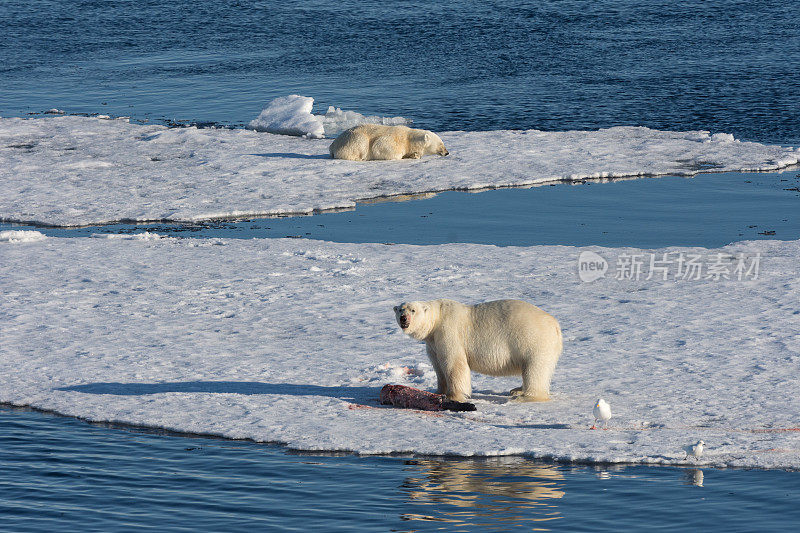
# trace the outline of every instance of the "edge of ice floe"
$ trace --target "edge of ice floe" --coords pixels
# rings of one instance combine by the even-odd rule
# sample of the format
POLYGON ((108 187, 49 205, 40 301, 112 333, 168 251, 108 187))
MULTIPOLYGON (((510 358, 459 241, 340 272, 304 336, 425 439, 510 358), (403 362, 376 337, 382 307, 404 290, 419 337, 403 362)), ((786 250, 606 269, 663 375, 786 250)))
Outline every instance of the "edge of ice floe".
POLYGON ((642 173, 618 175, 607 173, 589 176, 575 176, 495 184, 487 183, 437 189, 417 190, 362 197, 328 206, 301 210, 247 211, 236 210, 224 213, 209 213, 186 218, 124 218, 93 222, 88 224, 53 224, 34 219, 10 218, 0 216, 0 223, 19 224, 42 228, 81 228, 119 224, 141 225, 156 224, 196 224, 226 221, 237 222, 255 218, 277 218, 307 216, 355 210, 358 204, 369 204, 398 199, 427 199, 446 192, 466 192, 475 193, 493 190, 510 189, 520 189, 561 184, 566 185, 582 184, 588 182, 606 183, 639 179, 649 179, 670 176, 689 178, 704 174, 749 173, 766 173, 788 171, 800 169, 800 162, 778 163, 774 167, 742 168, 734 170, 706 170, 660 173, 642 173))
POLYGON ((509 448, 485 451, 477 451, 470 454, 445 450, 440 453, 422 453, 411 450, 368 450, 360 451, 344 448, 331 449, 322 447, 293 447, 287 441, 277 440, 258 440, 253 438, 232 436, 219 433, 186 431, 161 425, 134 423, 103 418, 99 419, 63 413, 57 410, 38 407, 34 403, 0 402, 0 407, 33 411, 42 414, 70 418, 92 425, 96 425, 115 429, 154 432, 176 437, 191 438, 223 439, 232 441, 249 442, 260 445, 282 447, 286 453, 302 455, 372 457, 441 458, 468 460, 480 460, 501 457, 520 457, 551 464, 594 466, 637 466, 703 469, 763 470, 800 471, 800 468, 789 467, 739 466, 709 461, 710 457, 705 456, 702 461, 685 460, 676 462, 667 457, 644 457, 639 461, 621 459, 617 460, 584 458, 548 453, 537 453, 518 448, 509 448))

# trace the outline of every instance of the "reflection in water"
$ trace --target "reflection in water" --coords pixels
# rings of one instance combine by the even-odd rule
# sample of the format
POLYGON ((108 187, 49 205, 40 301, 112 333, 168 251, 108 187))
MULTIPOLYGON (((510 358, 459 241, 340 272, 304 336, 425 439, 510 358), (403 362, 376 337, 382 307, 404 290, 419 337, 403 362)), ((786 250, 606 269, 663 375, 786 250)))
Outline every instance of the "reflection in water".
POLYGON ((400 516, 405 520, 439 521, 463 525, 480 526, 481 522, 489 522, 495 525, 505 522, 518 526, 529 523, 557 520, 563 517, 553 502, 564 496, 564 476, 557 466, 536 464, 519 457, 499 457, 483 460, 445 460, 427 459, 411 460, 406 463, 409 474, 400 489, 410 504, 418 511, 417 506, 430 506, 430 513, 408 511, 400 516))
POLYGON ((429 199, 437 196, 437 192, 425 192, 421 193, 414 193, 404 194, 388 195, 365 198, 357 201, 360 204, 376 204, 390 202, 404 202, 409 201, 429 199))
POLYGON ((695 469, 693 470, 689 470, 686 474, 686 484, 695 486, 699 487, 703 487, 704 477, 703 470, 699 469, 695 469))
MULTIPOLYGON (((660 177, 656 175, 639 175, 635 176, 589 178, 581 179, 559 178, 528 184, 500 185, 471 188, 441 189, 418 193, 408 193, 383 195, 358 199, 356 204, 374 204, 390 202, 402 202, 434 198, 441 193, 456 191, 470 193, 480 193, 488 191, 507 189, 529 189, 566 184, 574 186, 590 183, 610 183, 660 177)), ((326 210, 316 210, 315 214, 337 211, 353 210, 348 208, 337 208, 326 210)), ((695 176, 683 176, 687 178, 692 178, 695 176)))
POLYGON ((603 480, 607 480, 624 472, 625 466, 621 464, 599 464, 589 468, 589 470, 594 472, 595 476, 599 479, 603 480))

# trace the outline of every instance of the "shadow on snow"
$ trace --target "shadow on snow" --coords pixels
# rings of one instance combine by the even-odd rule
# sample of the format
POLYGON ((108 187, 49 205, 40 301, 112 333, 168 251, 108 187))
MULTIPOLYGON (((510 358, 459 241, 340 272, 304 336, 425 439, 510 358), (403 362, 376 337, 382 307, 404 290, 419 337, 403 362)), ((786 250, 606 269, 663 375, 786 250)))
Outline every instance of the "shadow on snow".
POLYGON ((201 393, 261 395, 318 396, 335 398, 358 403, 377 402, 380 387, 325 386, 302 384, 217 381, 197 381, 191 382, 157 383, 95 383, 58 388, 61 391, 72 391, 90 394, 105 394, 125 396, 133 396, 168 393, 201 393))
POLYGON ((332 159, 329 154, 310 154, 288 153, 261 153, 257 154, 250 154, 250 155, 268 158, 279 158, 302 159, 332 159))

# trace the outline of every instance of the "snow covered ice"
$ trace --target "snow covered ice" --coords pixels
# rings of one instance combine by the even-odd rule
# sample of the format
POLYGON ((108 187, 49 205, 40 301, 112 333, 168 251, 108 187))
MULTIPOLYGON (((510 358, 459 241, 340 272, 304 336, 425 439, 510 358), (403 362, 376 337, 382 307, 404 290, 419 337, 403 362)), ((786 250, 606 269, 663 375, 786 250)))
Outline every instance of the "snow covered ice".
MULTIPOLYGON (((568 461, 682 464, 688 433, 709 443, 697 464, 800 469, 799 390, 792 377, 800 359, 798 320, 800 241, 737 242, 720 251, 697 249, 696 253, 762 254, 760 275, 743 279, 617 279, 604 269, 588 277, 577 269, 578 257, 593 259, 644 253, 636 250, 549 246, 505 248, 466 244, 423 246, 330 243, 292 240, 177 239, 152 233, 49 239, 37 231, 0 231, 0 402, 28 405, 82 418, 281 443, 302 450, 344 450, 367 454, 398 452, 473 456, 517 454, 568 461), (437 380, 421 345, 409 344, 395 323, 391 306, 398 301, 444 297, 470 303, 502 298, 523 298, 553 314, 563 326, 566 347, 553 380, 551 403, 512 403, 504 392, 519 385, 518 379, 473 375, 475 413, 425 413, 384 408, 377 404, 378 390, 388 382, 434 389, 437 380), (614 425, 606 432, 591 432, 588 408, 600 394, 615 407, 614 425)), ((402 121, 331 109, 323 117, 311 114, 313 100, 294 95, 265 109, 252 128, 307 136, 303 138, 249 130, 174 128, 96 117, 0 118, 0 219, 70 226, 129 220, 193 221, 353 207, 361 199, 445 190, 528 185, 575 180, 739 170, 777 170, 800 161, 799 149, 737 141, 726 133, 660 131, 637 127, 561 132, 523 131, 441 132, 451 157, 368 163, 330 160, 326 135, 360 121, 402 121)))
POLYGON ((758 276, 745 279, 618 279, 610 274, 589 283, 579 281, 576 259, 588 249, 607 259, 651 251, 557 246, 505 247, 465 244, 430 246, 331 243, 299 240, 242 240, 157 238, 152 234, 144 238, 52 238, 23 244, 0 242, 0 297, 3 303, 0 327, 0 402, 28 405, 82 418, 281 443, 301 450, 345 450, 366 454, 400 452, 472 456, 517 454, 568 461, 685 464, 684 447, 690 439, 703 439, 707 446, 697 465, 800 469, 799 392, 795 376, 800 358, 798 323, 800 241, 738 242, 720 250, 680 249, 701 254, 762 254, 758 276), (555 373, 550 403, 510 403, 506 392, 519 384, 518 379, 474 375, 474 413, 425 413, 378 406, 378 391, 388 381, 433 390, 437 382, 421 344, 409 343, 395 323, 392 308, 398 300, 446 297, 472 303, 499 298, 524 298, 554 315, 562 324, 566 346, 555 373), (614 425, 607 431, 590 431, 592 404, 601 395, 615 408, 614 425))
POLYGON ((0 180, 4 184, 0 202, 0 220, 71 226, 124 221, 191 221, 276 214, 306 214, 319 210, 353 207, 360 199, 448 190, 533 185, 547 182, 633 176, 688 175, 711 171, 777 170, 800 161, 799 149, 736 141, 729 135, 704 132, 668 132, 639 127, 618 127, 594 131, 543 132, 533 131, 441 132, 441 136, 451 155, 446 158, 432 156, 417 160, 358 162, 329 159, 329 139, 311 139, 246 130, 182 128, 132 124, 127 121, 73 116, 54 116, 42 118, 0 118, 0 180))

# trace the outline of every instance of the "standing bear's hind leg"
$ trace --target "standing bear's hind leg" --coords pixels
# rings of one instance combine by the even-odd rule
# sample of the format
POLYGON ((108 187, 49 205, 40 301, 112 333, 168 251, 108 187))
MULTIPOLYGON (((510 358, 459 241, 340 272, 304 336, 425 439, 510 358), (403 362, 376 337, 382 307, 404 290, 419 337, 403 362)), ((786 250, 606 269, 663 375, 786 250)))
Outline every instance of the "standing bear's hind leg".
POLYGON ((523 382, 522 387, 512 389, 511 394, 514 398, 520 401, 535 402, 542 402, 550 400, 549 389, 552 376, 554 371, 555 363, 543 365, 541 361, 530 362, 523 368, 522 375, 523 382))

